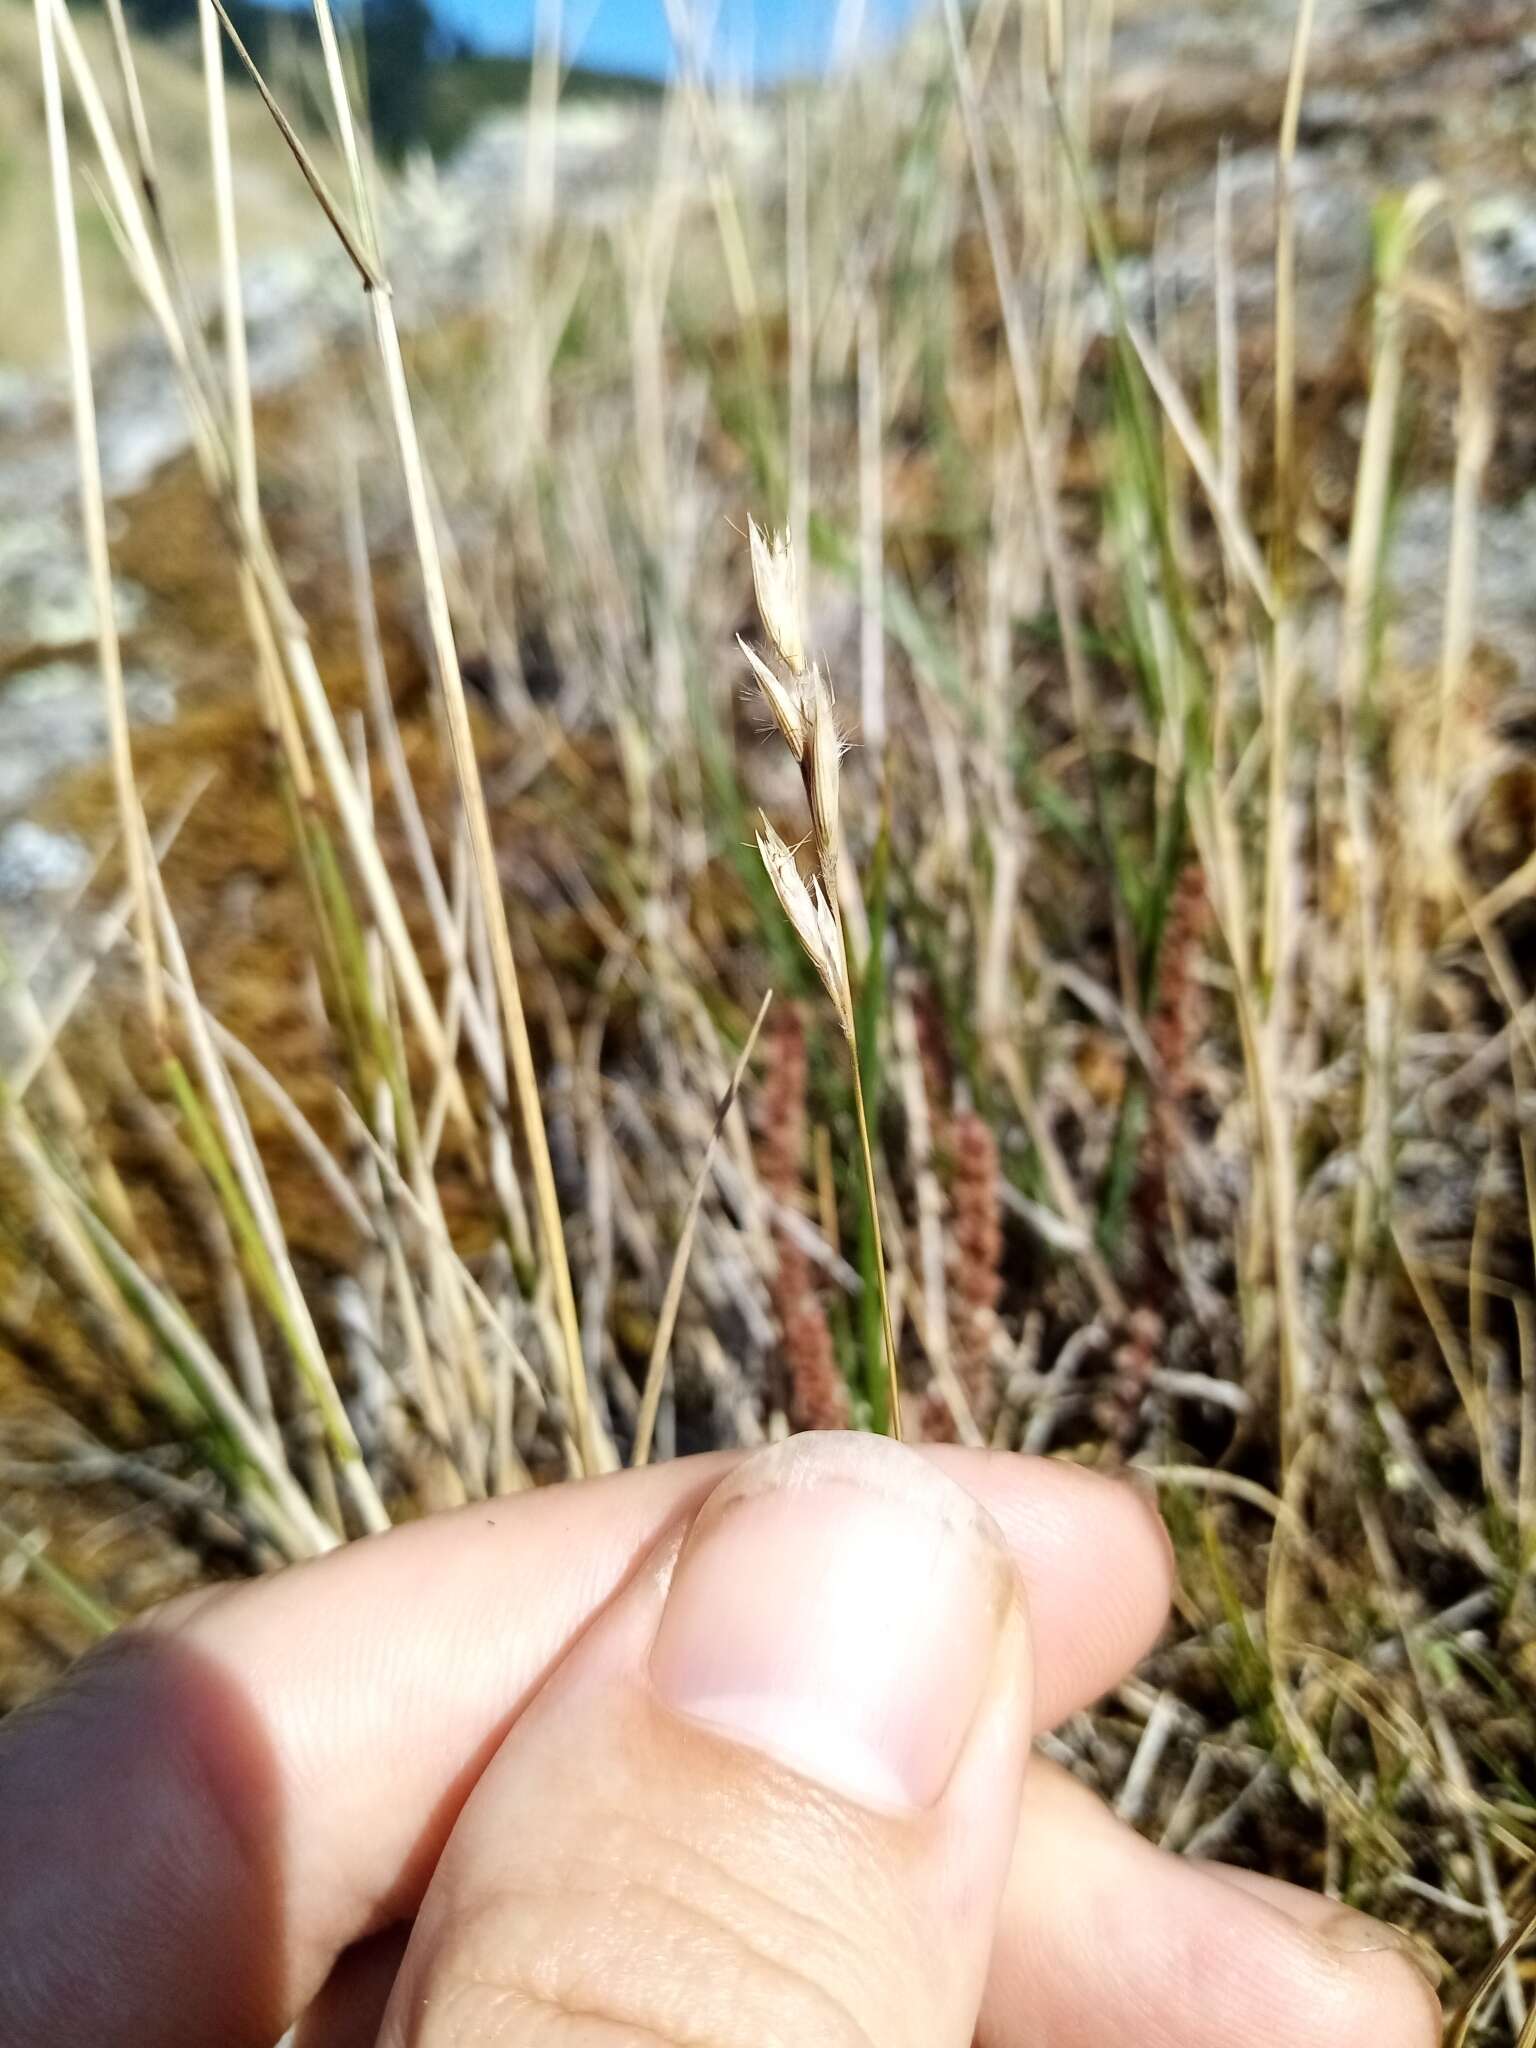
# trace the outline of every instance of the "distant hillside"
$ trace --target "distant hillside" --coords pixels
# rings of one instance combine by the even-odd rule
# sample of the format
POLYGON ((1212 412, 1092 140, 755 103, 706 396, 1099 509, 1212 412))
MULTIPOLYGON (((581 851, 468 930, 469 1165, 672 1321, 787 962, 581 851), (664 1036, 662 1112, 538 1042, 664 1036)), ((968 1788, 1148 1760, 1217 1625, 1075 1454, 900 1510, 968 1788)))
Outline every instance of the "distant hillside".
MULTIPOLYGON (((32 7, 21 0, 0 0, 0 373, 53 363, 61 347, 60 296, 32 7)), ((213 232, 208 196, 206 109, 195 52, 141 35, 135 43, 142 87, 172 229, 194 275, 212 268, 213 232)), ((229 109, 238 174, 237 209, 245 252, 295 244, 322 232, 313 201, 265 110, 252 91, 231 93, 229 109)), ((81 242, 94 344, 102 346, 142 320, 141 303, 115 246, 109 225, 83 180, 77 177, 81 242)), ((115 78, 106 21, 84 8, 76 13, 82 42, 115 106, 115 78)), ((83 123, 71 123, 79 139, 77 172, 95 169, 83 123)), ((329 168, 330 149, 318 132, 311 142, 329 168)), ((281 61, 275 67, 286 83, 291 67, 281 61)))
MULTIPOLYGON (((368 106, 376 144, 385 158, 398 158, 417 146, 441 155, 452 152, 483 113, 527 101, 532 67, 527 58, 491 55, 437 27, 426 0, 362 0, 360 36, 355 39, 359 85, 368 106)), ((305 7, 264 4, 266 0, 226 0, 236 30, 264 67, 274 58, 315 53, 313 17, 305 7)), ((164 39, 191 36, 196 21, 196 0, 127 0, 128 11, 138 28, 164 39)), ((567 75, 562 89, 572 97, 655 97, 661 89, 653 81, 578 68, 567 75)))
MULTIPOLYGON (((25 0, 0 0, 0 373, 55 362, 61 343, 59 296, 32 8, 25 0)), ((526 59, 487 55, 438 35, 419 0, 369 0, 358 67, 377 143, 384 156, 397 159, 416 147, 449 156, 485 114, 527 102, 531 67, 526 59)), ((195 0, 128 0, 144 96, 177 242, 194 274, 205 274, 212 265, 212 227, 207 197, 206 117, 196 41, 195 0)), ((229 70, 241 237, 245 253, 291 245, 322 232, 317 210, 269 117, 237 67, 229 70)), ((241 34, 322 162, 329 160, 313 21, 307 12, 234 0, 229 8, 241 34)), ((138 298, 114 245, 107 220, 81 187, 81 239, 95 344, 106 344, 142 318, 138 298)), ((655 98, 660 89, 649 81, 579 69, 567 74, 561 89, 569 98, 655 98)), ((76 4, 80 34, 105 84, 115 78, 106 23, 97 9, 76 4)))
MULTIPOLYGON (((423 140, 438 155, 450 153, 484 114, 527 102, 532 68, 530 60, 482 53, 461 47, 434 60, 429 71, 428 110, 423 140)), ((620 99, 649 101, 660 98, 663 89, 653 81, 625 74, 578 66, 562 74, 561 95, 564 100, 620 99)))

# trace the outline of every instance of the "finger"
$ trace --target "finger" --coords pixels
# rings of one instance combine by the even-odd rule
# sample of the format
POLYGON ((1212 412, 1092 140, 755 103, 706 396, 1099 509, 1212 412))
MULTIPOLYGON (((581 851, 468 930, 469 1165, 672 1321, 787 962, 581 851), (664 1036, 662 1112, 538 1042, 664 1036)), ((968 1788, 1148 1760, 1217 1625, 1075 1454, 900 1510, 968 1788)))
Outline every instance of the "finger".
POLYGON ((1212 1877, 1248 1898, 1279 1913, 1322 1941, 1334 1952, 1348 1956, 1396 1956, 1410 1963, 1428 1986, 1437 1992, 1446 1974, 1442 1960, 1430 1946, 1399 1929, 1328 1897, 1250 1870, 1212 1863, 1199 1866, 1212 1877))
MULTIPOLYGON (((24 2048, 89 2039, 102 2045, 268 2044, 315 1996, 347 1946, 412 1914, 465 1795, 532 1692, 670 1524, 691 1512, 737 1460, 724 1455, 483 1504, 353 1545, 324 1560, 177 1606, 85 1661, 60 1696, 0 1729, 0 1980, 25 1986, 15 2040, 24 2048)), ((1129 1489, 1060 1464, 952 1450, 924 1455, 971 1488, 1003 1529, 1027 1585, 1043 1657, 1041 1712, 1053 1719, 1097 1695, 1151 1643, 1167 1609, 1171 1555, 1147 1505, 1129 1489)))
POLYGON ((1030 1652, 1021 1585, 1000 1532, 974 1499, 914 1454, 881 1438, 827 1435, 799 1438, 750 1458, 707 1501, 682 1544, 670 1541, 573 1650, 486 1769, 452 1835, 425 1898, 379 2041, 383 2048, 535 2048, 557 2029, 570 2048, 597 2048, 614 2040, 758 2048, 765 2042, 815 2041, 819 2048, 970 2048, 1014 1833, 1030 1723, 1030 1652))
POLYGON ((1440 2041, 1439 2005, 1393 1929, 1287 1885, 1176 1858, 1142 1840, 1065 1772, 1037 1758, 1027 1780, 1017 1854, 1010 1874, 979 2035, 981 2048, 1099 2048, 1133 2040, 1139 2048, 1432 2048, 1440 2041))
MULTIPOLYGON (((1294 1997, 1277 2016, 1255 1992, 1249 1965, 1254 1956, 1269 1954, 1272 1982, 1304 1986, 1322 1941, 1331 1972, 1345 1971, 1344 1994, 1321 2024, 1341 2027, 1336 2046, 1413 2043, 1413 1997, 1399 1972, 1391 1995, 1410 2009, 1407 2035, 1377 2036, 1375 2018, 1383 2000, 1380 1966, 1363 1959, 1402 1953, 1432 1976, 1435 1961, 1396 1930, 1320 1895, 1254 1873, 1212 1865, 1193 1866, 1199 1885, 1181 1875, 1166 1925, 1147 1936, 1168 1960, 1182 1952, 1186 1921, 1202 1945, 1198 1968, 1186 1973, 1181 1991, 1173 1967, 1147 1989, 1162 2001, 1153 2019, 1120 1964, 1130 1938, 1124 1922, 1143 1919, 1162 1894, 1168 1861, 1109 1816, 1090 1794, 1038 1759, 1025 1785, 1017 1874, 1009 1888, 989 1978, 982 2048, 1104 2048, 1121 2040, 1164 2041, 1182 2048, 1309 2047, 1320 2039, 1317 2011, 1294 1997), (1101 1954, 1082 1956, 1082 1928, 1092 1928, 1101 1954), (1304 1933, 1299 1945, 1273 1922, 1276 1913, 1304 1933), (1212 1900, 1209 1884, 1226 1885, 1243 1900, 1212 1900), (1048 1882, 1030 1881, 1028 1872, 1052 1874, 1048 1882)), ((347 1957, 297 2041, 300 2048, 370 2048, 377 2038, 404 1946, 404 1933, 389 1937, 388 1971, 378 1968, 377 1944, 366 1974, 347 1957)))

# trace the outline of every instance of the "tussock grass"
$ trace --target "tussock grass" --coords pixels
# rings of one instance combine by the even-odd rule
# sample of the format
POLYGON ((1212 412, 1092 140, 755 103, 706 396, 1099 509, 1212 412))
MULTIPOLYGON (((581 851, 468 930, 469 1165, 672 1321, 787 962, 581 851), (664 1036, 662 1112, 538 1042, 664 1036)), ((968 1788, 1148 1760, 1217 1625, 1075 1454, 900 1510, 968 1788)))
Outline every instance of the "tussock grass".
POLYGON ((550 201, 554 80, 538 95, 526 190, 485 231, 502 282, 484 307, 428 336, 399 331, 377 182, 326 0, 316 13, 333 134, 314 182, 365 319, 310 390, 258 409, 242 359, 240 186, 253 94, 224 82, 217 6, 202 8, 203 118, 223 318, 206 332, 188 298, 175 209, 153 205, 142 142, 63 0, 34 0, 63 251, 84 516, 114 740, 110 765, 55 800, 97 842, 108 939, 56 988, 14 963, 20 1053, 5 1083, 0 1457, 11 1606, 64 1644, 188 1574, 258 1569, 453 1501, 780 1430, 798 1413, 1134 1467, 1159 1487, 1184 1564, 1178 1627, 1133 1684, 1052 1741, 1155 1838, 1293 1875, 1407 1926, 1462 1973, 1466 2039, 1520 2040, 1529 2001, 1517 1957, 1533 1903, 1536 1428, 1530 749, 1477 643, 1478 517, 1496 471, 1502 331, 1466 293, 1450 184, 1384 197, 1370 282, 1325 434, 1299 372, 1292 178, 1317 27, 1303 8, 1278 109, 1274 319, 1258 330, 1238 297, 1229 178, 1206 126, 1167 145, 1212 158, 1210 351, 1128 296, 1096 111, 1112 83, 1108 14, 985 0, 880 63, 747 111, 686 72, 657 115, 644 177, 610 219, 550 201), (113 525, 96 484, 91 413, 94 302, 70 242, 86 174, 185 395, 192 455, 113 525), (165 548, 159 653, 220 671, 169 738, 129 729, 109 573, 128 556, 153 592, 165 548), (1387 565, 1404 490, 1443 474, 1451 504, 1442 646, 1427 673, 1402 656, 1387 565), (219 602, 195 584, 177 536, 204 518, 219 602), (125 1527, 166 1532, 158 1564, 123 1564, 125 1527), (1343 434, 1352 469, 1342 502, 1320 482, 1343 434))

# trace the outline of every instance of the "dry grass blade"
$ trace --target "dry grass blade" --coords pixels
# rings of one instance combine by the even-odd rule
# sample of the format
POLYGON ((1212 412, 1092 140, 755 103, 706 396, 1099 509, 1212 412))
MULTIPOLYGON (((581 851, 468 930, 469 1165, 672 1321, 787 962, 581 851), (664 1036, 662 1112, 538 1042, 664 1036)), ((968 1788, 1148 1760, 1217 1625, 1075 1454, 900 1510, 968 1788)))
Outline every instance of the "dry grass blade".
POLYGON ((7 1518, 0 1516, 0 1544, 27 1572, 31 1572, 94 1638, 104 1639, 121 1626, 123 1617, 105 1605, 47 1555, 42 1539, 16 1529, 7 1518))
MULTIPOLYGON (((990 260, 996 280, 1009 363, 1018 409, 1026 475, 1051 597, 1057 620, 1073 716, 1084 748, 1095 759, 1102 745, 1100 715, 1085 649, 1075 573, 1063 533, 1044 422, 1040 375, 1009 252, 999 196, 991 169, 959 0, 943 0, 943 10, 960 113, 990 260)), ((1132 939, 1117 895, 1114 910, 1122 1002, 1134 1010, 1136 982, 1132 939)), ((1114 843, 1103 810, 1101 786, 1096 772, 1092 782, 1100 834, 1107 852, 1114 843)))
POLYGON ((172 361, 186 407, 193 445, 218 497, 222 497, 233 474, 221 451, 215 400, 207 385, 204 360, 183 324, 139 190, 131 174, 96 79, 65 1, 51 0, 51 19, 58 46, 84 113, 105 174, 112 207, 107 219, 115 220, 134 282, 143 297, 172 361))
POLYGON ((1316 0, 1299 0, 1276 159, 1275 359, 1273 454, 1277 508, 1271 566, 1275 592, 1275 621, 1271 655, 1267 823, 1260 972, 1276 993, 1282 1018, 1290 962, 1288 889, 1292 738, 1298 682, 1296 628, 1292 612, 1296 491, 1296 249, 1294 168, 1309 56, 1315 26, 1316 0))
POLYGON ((721 1102, 693 1184, 662 1301, 643 1384, 631 1462, 636 1467, 648 1464, 672 1339, 684 1287, 691 1248, 717 1148, 773 998, 771 990, 764 995, 721 1102))
MULTIPOLYGON (((269 1302, 315 1405, 353 1504, 366 1530, 382 1531, 391 1521, 363 1457, 352 1422, 342 1401, 289 1252, 276 1202, 247 1120, 196 993, 185 951, 157 868, 150 869, 150 883, 155 895, 161 937, 181 995, 181 1015, 203 1090, 212 1108, 229 1164, 254 1235, 250 1245, 269 1290, 269 1302)), ((194 1112, 190 1084, 181 1085, 180 1062, 168 1062, 172 1085, 185 1111, 194 1112)))
POLYGON ((364 285, 372 292, 386 289, 370 255, 366 252, 308 152, 239 35, 221 0, 205 0, 215 11, 227 37, 281 133, 314 196, 356 268, 364 285))
MULTIPOLYGON (((229 448, 181 323, 159 257, 95 81, 61 0, 55 0, 54 20, 105 171, 134 272, 175 365, 200 466, 213 497, 232 512, 240 551, 241 586, 259 659, 258 672, 297 797, 307 804, 314 785, 277 664, 280 658, 303 705, 373 911, 390 946, 417 1025, 430 1044, 441 1044, 441 1033, 388 876, 380 860, 302 621, 298 617, 265 537, 247 522, 254 505, 254 468, 247 460, 250 393, 236 384, 235 450, 229 448)), ((227 292, 232 230, 226 214, 219 215, 227 292)), ((231 368, 241 371, 244 351, 232 349, 231 368)))
POLYGON ((134 57, 122 0, 106 0, 106 10, 119 77, 127 110, 141 186, 152 216, 160 217, 161 192, 141 86, 134 57))
POLYGON ((127 705, 108 542, 84 295, 52 0, 34 0, 57 235, 60 253, 82 515, 92 588, 97 642, 126 867, 143 970, 147 1016, 157 1036, 165 1029, 165 1000, 159 973, 159 951, 146 874, 146 833, 132 760, 127 705))
MULTIPOLYGON (((116 948, 130 919, 134 901, 130 888, 122 889, 99 920, 95 944, 66 969, 45 1014, 30 986, 30 977, 42 968, 48 949, 43 945, 16 973, 20 1029, 27 1043, 4 1081, 14 1098, 23 1100, 45 1065, 53 1058, 64 1031, 90 989, 103 960, 116 948)), ((208 774, 200 774, 151 843, 155 860, 160 860, 170 850, 210 781, 208 774)))
POLYGON ((1432 819, 1437 859, 1453 867, 1455 855, 1449 840, 1450 750, 1458 718, 1465 714, 1460 699, 1475 636, 1479 543, 1479 514, 1497 429, 1490 353, 1479 315, 1469 296, 1460 343, 1461 360, 1456 425, 1456 453, 1453 486, 1450 559, 1448 564, 1438 698, 1432 819))
POLYGON ((1370 1242, 1381 1230, 1390 1203, 1392 1102, 1390 1068, 1397 992, 1385 954, 1386 881, 1370 786, 1367 696, 1372 677, 1373 623, 1392 485, 1392 461, 1404 380, 1407 342, 1403 276, 1416 239, 1441 205, 1440 187, 1427 181, 1409 193, 1382 236, 1372 383, 1361 440, 1344 591, 1338 688, 1344 731, 1342 741, 1344 811, 1353 866, 1364 1045, 1360 1107, 1361 1159, 1342 1315, 1342 1338, 1351 1353, 1361 1350, 1370 1292, 1370 1242))
MULTIPOLYGON (((1522 1922, 1513 1927, 1491 1956, 1460 2009, 1452 2018, 1447 2030, 1445 2048, 1470 2048, 1474 2026, 1490 1996, 1503 1980, 1510 1966, 1536 1932, 1536 1907, 1532 1907, 1522 1922)), ((1536 2039, 1536 2010, 1532 2011, 1521 2031, 1515 2048, 1531 2048, 1536 2039)))
POLYGON ((564 1388, 583 1465, 589 1471, 605 1470, 613 1463, 613 1450, 599 1429, 588 1391, 576 1303, 536 1070, 459 661, 456 649, 420 450, 411 413, 397 329, 383 293, 373 293, 372 302, 399 451, 404 465, 413 527, 425 584, 435 669, 445 708, 454 763, 464 808, 524 1134, 531 1161, 542 1251, 550 1272, 562 1342, 564 1388))
POLYGON ((1289 515, 1294 507, 1296 448, 1296 257, 1293 179, 1308 66, 1315 29, 1316 0, 1298 0, 1276 160, 1277 196, 1275 326, 1275 466, 1280 506, 1277 533, 1286 544, 1293 530, 1289 515))
POLYGON ((16 1154, 36 1186, 89 1244, 114 1282, 220 1423, 263 1484, 256 1511, 267 1520, 282 1551, 293 1558, 317 1555, 335 1547, 339 1537, 323 1522, 266 1435, 253 1420, 225 1368, 177 1303, 154 1283, 101 1222, 53 1162, 24 1111, 12 1109, 7 1113, 8 1136, 16 1154))
MULTIPOLYGON (((291 1093, 237 1035, 233 1034, 204 1007, 203 1016, 214 1043, 228 1062, 264 1097, 335 1202, 338 1211, 366 1242, 372 1235, 372 1220, 328 1148, 295 1102, 291 1093)), ((196 992, 172 977, 168 984, 181 1002, 196 1001, 196 992)))
POLYGON ((1221 531, 1224 545, 1266 616, 1273 620, 1278 604, 1277 595, 1237 496, 1166 361, 1139 321, 1127 317, 1126 329, 1149 383, 1202 488, 1221 531))
POLYGON ((873 292, 866 288, 860 294, 857 331, 859 502, 860 702, 863 746, 878 769, 885 748, 887 728, 885 642, 883 613, 885 526, 882 465, 883 402, 879 310, 873 292))
POLYGON ((892 1005, 892 1030, 908 1133, 907 1142, 916 1198, 924 1344, 933 1368, 936 1385, 960 1442, 979 1447, 986 1441, 955 1368, 949 1310, 943 1197, 933 1163, 933 1129, 911 1000, 902 990, 892 1005))
MULTIPOLYGON (((428 610, 428 632, 465 814, 530 1163, 543 1245, 555 1294, 567 1399, 583 1463, 594 1471, 613 1461, 590 1408, 578 1321, 539 1090, 479 772, 420 447, 391 302, 372 247, 365 252, 315 174, 299 140, 262 82, 262 96, 367 286, 386 387, 428 610)), ((289 628, 284 639, 291 672, 358 864, 414 1012, 440 1067, 444 1064, 444 1038, 389 883, 319 676, 269 556, 258 560, 267 601, 289 628)), ((371 211, 330 9, 319 0, 314 6, 358 220, 372 243, 371 211)), ((461 1116, 466 1116, 459 1078, 451 1081, 461 1116)))
MULTIPOLYGON (((612 1465, 613 1453, 598 1427, 589 1396, 576 1303, 535 1066, 454 633, 423 458, 410 401, 398 331, 387 287, 372 251, 362 252, 335 206, 321 201, 365 282, 384 374, 389 414, 404 475, 412 532, 423 582, 433 665, 444 709, 459 792, 464 809, 523 1128, 531 1162, 542 1249, 553 1285, 561 1346, 564 1388, 583 1465, 591 1471, 612 1465)), ((333 18, 326 0, 315 0, 315 13, 327 59, 327 75, 359 220, 368 223, 370 212, 346 84, 339 64, 333 18)), ((269 95, 264 94, 289 146, 304 164, 303 148, 269 95)))
POLYGON ((275 634, 263 605, 252 555, 261 526, 254 415, 236 215, 235 176, 230 143, 219 20, 210 0, 199 0, 199 23, 219 252, 221 308, 235 499, 241 543, 238 570, 243 608, 255 643, 257 676, 264 720, 276 740, 300 801, 308 802, 314 793, 275 634))

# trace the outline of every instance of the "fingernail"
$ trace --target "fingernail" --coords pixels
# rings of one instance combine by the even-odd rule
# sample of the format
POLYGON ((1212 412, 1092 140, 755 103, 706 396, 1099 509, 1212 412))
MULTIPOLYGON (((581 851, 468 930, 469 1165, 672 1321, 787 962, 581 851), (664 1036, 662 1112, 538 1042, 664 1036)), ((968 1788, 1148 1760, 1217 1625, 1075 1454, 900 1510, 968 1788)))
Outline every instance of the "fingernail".
POLYGON ((1014 1604, 1014 1571, 998 1532, 977 1502, 923 1459, 880 1437, 817 1433, 791 1439, 747 1460, 707 1501, 678 1559, 651 1657, 655 1690, 671 1707, 856 1802, 882 1809, 922 1809, 934 1803, 949 1780, 984 1693, 1014 1604))
POLYGON ((1352 1908, 1342 1907, 1318 1926, 1318 1934, 1334 1951, 1351 1956, 1375 1953, 1397 1954, 1411 1963, 1425 1980, 1431 1991, 1437 1992, 1446 1972, 1440 1958, 1426 1946, 1400 1930, 1352 1908))

